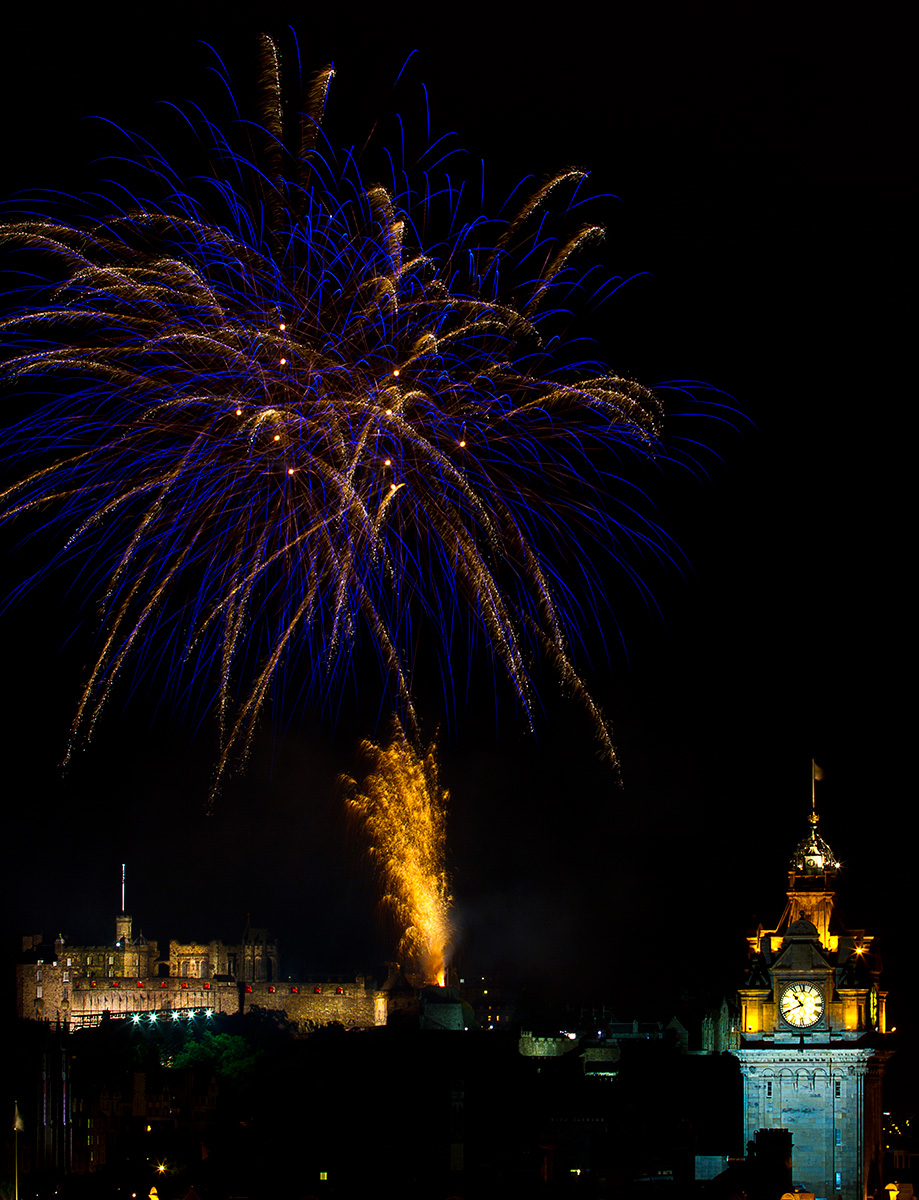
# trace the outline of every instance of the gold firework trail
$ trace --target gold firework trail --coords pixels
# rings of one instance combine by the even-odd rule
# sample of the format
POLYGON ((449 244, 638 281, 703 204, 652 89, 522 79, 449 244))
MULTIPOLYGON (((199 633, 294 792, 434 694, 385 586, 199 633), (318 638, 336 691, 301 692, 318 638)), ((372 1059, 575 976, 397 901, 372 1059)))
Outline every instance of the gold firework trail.
POLYGON ((392 918, 400 933, 399 952, 404 963, 411 962, 422 982, 443 986, 454 933, 450 910, 452 900, 445 863, 446 812, 449 793, 440 789, 435 744, 431 744, 422 756, 417 753, 396 721, 393 735, 387 746, 365 741, 360 746, 366 773, 360 783, 346 776, 342 779, 349 811, 361 823, 369 842, 369 853, 383 888, 382 905, 392 918))
POLYGON ((566 358, 558 326, 581 282, 570 258, 603 232, 592 224, 554 233, 548 203, 581 187, 583 172, 568 170, 539 188, 515 215, 461 221, 459 189, 424 172, 425 188, 413 191, 394 170, 392 188, 363 186, 351 155, 336 160, 321 129, 331 70, 325 69, 304 89, 298 130, 285 130, 277 49, 267 37, 261 43, 262 90, 253 150, 235 153, 223 133, 204 121, 213 160, 209 192, 185 191, 163 158, 147 154, 151 179, 173 185, 168 197, 72 223, 32 217, 0 225, 0 245, 46 257, 58 275, 40 302, 0 321, 9 349, 1 374, 8 387, 49 389, 57 398, 6 435, 7 444, 38 463, 0 496, 0 519, 46 520, 61 532, 60 550, 47 569, 81 556, 102 573, 99 644, 73 725, 68 754, 88 736, 127 663, 165 662, 175 685, 191 681, 217 713, 221 744, 213 790, 235 756, 244 760, 266 704, 289 672, 321 702, 346 676, 361 629, 370 635, 393 701, 411 738, 418 737, 410 666, 422 646, 436 645, 449 688, 453 657, 470 653, 480 633, 530 719, 533 663, 545 661, 584 703, 605 756, 617 763, 611 734, 569 651, 581 639, 575 616, 608 588, 603 555, 643 587, 628 558, 633 551, 667 555, 667 539, 611 492, 623 455, 657 455, 662 405, 647 387, 566 358))

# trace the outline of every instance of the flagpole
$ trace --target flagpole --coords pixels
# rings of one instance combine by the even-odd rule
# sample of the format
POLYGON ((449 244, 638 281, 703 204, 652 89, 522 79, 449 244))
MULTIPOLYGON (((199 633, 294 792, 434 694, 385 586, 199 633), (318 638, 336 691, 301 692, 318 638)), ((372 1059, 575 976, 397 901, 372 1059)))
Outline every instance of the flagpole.
POLYGON ((23 1124, 22 1120, 18 1107, 18 1101, 14 1100, 14 1123, 13 1127, 14 1135, 14 1193, 13 1200, 18 1200, 18 1136, 23 1124))

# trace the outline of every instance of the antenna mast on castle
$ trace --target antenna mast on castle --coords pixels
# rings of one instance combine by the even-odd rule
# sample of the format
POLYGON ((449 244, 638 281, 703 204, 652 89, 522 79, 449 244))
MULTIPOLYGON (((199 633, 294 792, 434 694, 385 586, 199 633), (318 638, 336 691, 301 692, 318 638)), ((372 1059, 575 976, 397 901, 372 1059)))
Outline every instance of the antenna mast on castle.
POLYGON ((121 886, 121 913, 125 914, 125 870, 126 864, 122 863, 121 886))

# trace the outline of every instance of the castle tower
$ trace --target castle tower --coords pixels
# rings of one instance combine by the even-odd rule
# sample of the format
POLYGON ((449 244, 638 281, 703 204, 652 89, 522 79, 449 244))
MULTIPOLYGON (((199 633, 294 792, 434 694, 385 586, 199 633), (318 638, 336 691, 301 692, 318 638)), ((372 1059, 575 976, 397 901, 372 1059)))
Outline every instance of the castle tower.
POLYGON ((871 949, 872 938, 862 930, 843 930, 834 911, 835 883, 840 865, 818 831, 819 817, 812 810, 809 830, 797 846, 789 866, 786 908, 775 930, 760 929, 749 939, 751 963, 741 993, 741 1046, 737 1053, 744 1082, 744 1141, 750 1143, 760 1129, 786 1129, 792 1134, 793 1182, 820 1197, 862 1200, 881 1189, 882 1143, 881 1076, 890 1051, 884 1048, 886 994, 879 989, 879 966, 871 949))

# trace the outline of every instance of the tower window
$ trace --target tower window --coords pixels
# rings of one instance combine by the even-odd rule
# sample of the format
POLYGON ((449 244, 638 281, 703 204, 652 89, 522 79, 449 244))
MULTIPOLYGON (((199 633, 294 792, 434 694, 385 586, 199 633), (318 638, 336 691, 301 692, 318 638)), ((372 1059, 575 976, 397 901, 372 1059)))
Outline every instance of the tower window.
POLYGON ((835 1142, 836 1146, 841 1146, 842 1142, 842 1132, 840 1128, 835 1128, 835 1142))
POLYGON ((835 1172, 835 1187, 837 1191, 841 1190, 842 1184, 842 1177, 841 1172, 835 1172))
POLYGON ((773 1081, 767 1081, 766 1086, 766 1099, 772 1099, 773 1095, 773 1081))
POLYGON ((837 1079, 834 1083, 834 1092, 835 1098, 840 1098, 842 1089, 841 1086, 841 1080, 837 1079))

